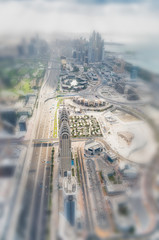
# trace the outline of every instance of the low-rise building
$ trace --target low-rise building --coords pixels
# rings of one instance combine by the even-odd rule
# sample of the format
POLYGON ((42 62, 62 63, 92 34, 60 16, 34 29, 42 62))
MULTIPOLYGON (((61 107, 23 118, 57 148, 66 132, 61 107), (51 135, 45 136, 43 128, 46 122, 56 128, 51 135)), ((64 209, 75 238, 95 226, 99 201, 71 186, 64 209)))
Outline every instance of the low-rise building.
POLYGON ((85 153, 92 155, 98 154, 99 153, 103 151, 103 146, 99 143, 93 140, 90 140, 86 142, 85 145, 85 149, 84 147, 85 153))
POLYGON ((107 153, 107 160, 111 163, 112 163, 117 160, 117 158, 116 154, 110 151, 108 152, 107 153))
POLYGON ((117 199, 117 197, 111 200, 111 204, 113 216, 114 218, 115 224, 118 230, 124 233, 133 233, 135 231, 135 227, 134 220, 132 214, 131 207, 129 203, 127 198, 125 196, 119 197, 117 199))
POLYGON ((136 179, 138 176, 138 169, 130 164, 122 163, 122 162, 120 163, 118 168, 120 172, 123 176, 125 179, 136 179))
POLYGON ((19 130, 22 131, 27 131, 27 119, 28 119, 27 115, 22 115, 19 120, 18 122, 19 126, 19 130))
POLYGON ((0 164, 0 177, 12 177, 14 173, 16 166, 16 160, 14 159, 4 158, 6 159, 1 159, 0 164))
POLYGON ((91 107, 101 106, 105 106, 106 102, 104 100, 100 99, 96 99, 94 98, 90 99, 79 97, 74 97, 73 100, 75 102, 78 104, 79 104, 91 107))
POLYGON ((137 178, 138 174, 138 172, 136 168, 132 167, 131 168, 123 170, 123 172, 122 173, 124 178, 129 179, 133 179, 137 178))
POLYGON ((103 178, 105 183, 106 189, 107 194, 111 196, 113 195, 117 195, 121 194, 125 192, 125 189, 122 183, 123 182, 117 182, 115 179, 113 182, 113 174, 112 172, 110 173, 106 174, 108 175, 104 174, 103 173, 103 178), (112 176, 112 181, 110 180, 111 178, 112 176))

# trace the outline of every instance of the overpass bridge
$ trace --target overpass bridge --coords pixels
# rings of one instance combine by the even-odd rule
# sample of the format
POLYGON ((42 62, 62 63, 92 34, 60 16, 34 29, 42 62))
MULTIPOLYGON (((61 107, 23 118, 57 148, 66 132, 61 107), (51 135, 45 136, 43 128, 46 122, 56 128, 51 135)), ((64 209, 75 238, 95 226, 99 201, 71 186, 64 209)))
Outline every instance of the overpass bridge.
MULTIPOLYGON (((28 139, 26 139, 23 137, 19 138, 2 138, 0 139, 0 143, 1 145, 12 144, 18 144, 25 145, 29 144, 30 140, 28 139)), ((50 144, 50 145, 57 142, 58 144, 59 138, 47 138, 45 139, 35 139, 31 140, 33 144, 39 146, 43 144, 43 146, 48 145, 46 144, 50 144)), ((84 137, 80 138, 72 138, 71 140, 72 142, 81 141, 85 141, 89 139, 91 137, 84 137)), ((97 138, 99 137, 94 137, 97 138)))

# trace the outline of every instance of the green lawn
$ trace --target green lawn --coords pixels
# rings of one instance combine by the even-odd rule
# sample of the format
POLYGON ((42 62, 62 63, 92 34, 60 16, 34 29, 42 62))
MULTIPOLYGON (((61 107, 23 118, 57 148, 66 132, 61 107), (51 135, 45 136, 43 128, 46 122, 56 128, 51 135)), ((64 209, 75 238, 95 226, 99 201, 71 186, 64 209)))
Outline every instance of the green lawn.
POLYGON ((60 97, 58 100, 56 109, 54 119, 54 127, 53 134, 53 138, 57 138, 58 125, 57 112, 60 105, 63 101, 62 97, 61 99, 60 97))
POLYGON ((19 83, 15 88, 16 93, 17 92, 21 91, 25 94, 32 92, 31 86, 30 83, 31 80, 29 79, 24 79, 20 82, 19 83))
POLYGON ((54 127, 53 134, 53 138, 57 138, 57 108, 55 113, 54 120, 54 127))
POLYGON ((16 94, 18 98, 18 96, 24 95, 29 93, 32 92, 32 87, 38 86, 39 82, 40 79, 43 78, 45 71, 45 67, 46 63, 42 61, 32 59, 26 60, 14 60, 3 59, 5 60, 0 62, 0 77, 1 81, 3 84, 3 90, 2 94, 5 94, 6 91, 11 94, 16 94))

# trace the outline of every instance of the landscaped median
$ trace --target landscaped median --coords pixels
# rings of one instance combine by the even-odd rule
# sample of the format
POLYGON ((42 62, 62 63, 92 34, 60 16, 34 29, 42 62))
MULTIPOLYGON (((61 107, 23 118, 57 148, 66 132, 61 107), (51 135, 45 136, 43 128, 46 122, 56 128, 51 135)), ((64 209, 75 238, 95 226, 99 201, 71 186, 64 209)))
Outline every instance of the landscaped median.
POLYGON ((56 108, 54 119, 54 127, 53 134, 53 138, 57 138, 57 124, 58 126, 57 119, 57 110, 56 108))
POLYGON ((57 138, 58 136, 58 125, 57 112, 60 105, 63 101, 62 97, 61 99, 60 97, 58 100, 56 109, 54 117, 54 125, 53 134, 53 138, 57 138))
POLYGON ((76 166, 76 175, 78 180, 79 186, 80 184, 80 177, 79 166, 77 153, 75 154, 76 166))

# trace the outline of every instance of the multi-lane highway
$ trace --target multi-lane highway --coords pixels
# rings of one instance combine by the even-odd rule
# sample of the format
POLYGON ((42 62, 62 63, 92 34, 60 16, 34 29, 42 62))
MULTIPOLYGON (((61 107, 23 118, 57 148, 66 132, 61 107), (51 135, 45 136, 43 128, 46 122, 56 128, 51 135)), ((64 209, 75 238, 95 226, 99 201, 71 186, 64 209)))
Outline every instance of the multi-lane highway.
MULTIPOLYGON (((38 239, 36 240, 45 239, 47 231, 48 204, 48 200, 50 177, 51 153, 52 148, 47 143, 46 147, 41 146, 39 147, 34 147, 34 148, 29 174, 26 191, 26 195, 27 194, 31 193, 31 200, 29 204, 27 202, 28 208, 28 214, 26 230, 25 239, 38 239)), ((40 101, 41 109, 37 134, 36 138, 47 138, 51 137, 50 134, 53 127, 53 117, 55 112, 55 108, 52 108, 52 101, 45 102, 45 100, 52 91, 56 89, 58 80, 58 64, 56 63, 55 69, 52 65, 51 68, 48 72, 48 79, 43 87, 40 101)))
POLYGON ((34 144, 34 139, 47 139, 52 138, 53 123, 53 119, 57 103, 56 99, 52 99, 49 101, 44 101, 57 89, 58 78, 59 74, 60 62, 52 60, 48 64, 48 68, 45 75, 43 84, 40 91, 38 99, 38 106, 35 110, 32 118, 34 118, 30 139, 28 142, 28 146, 27 153, 25 157, 25 164, 22 175, 20 187, 17 197, 17 204, 22 207, 19 209, 17 205, 15 208, 20 210, 14 213, 14 228, 9 228, 7 239, 13 239, 40 240, 46 238, 48 222, 47 223, 48 213, 48 203, 49 191, 50 177, 51 157, 51 153, 52 147, 49 143, 38 145, 34 144))

